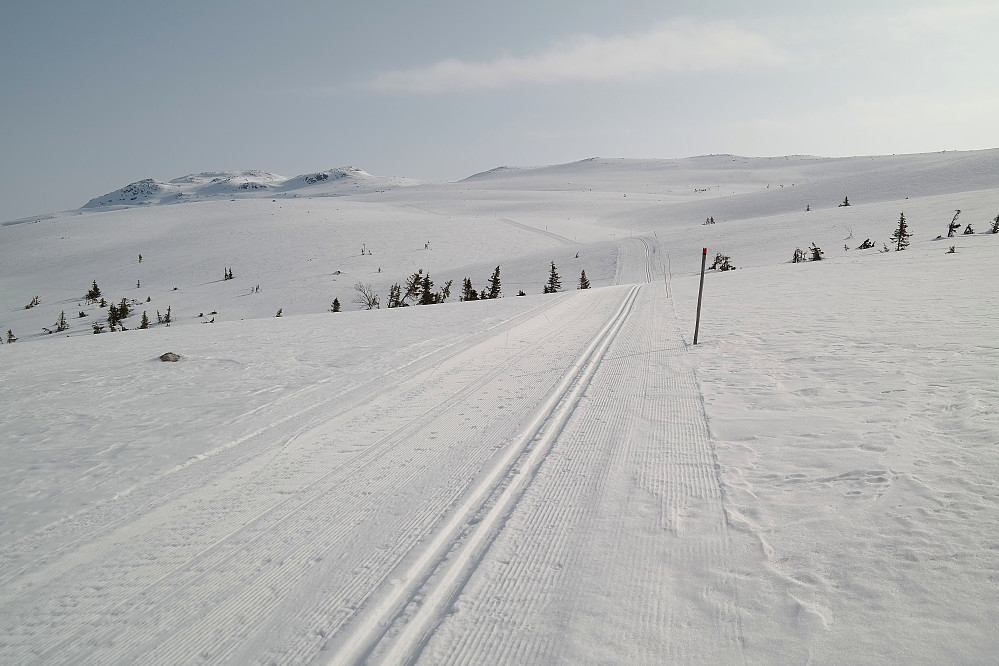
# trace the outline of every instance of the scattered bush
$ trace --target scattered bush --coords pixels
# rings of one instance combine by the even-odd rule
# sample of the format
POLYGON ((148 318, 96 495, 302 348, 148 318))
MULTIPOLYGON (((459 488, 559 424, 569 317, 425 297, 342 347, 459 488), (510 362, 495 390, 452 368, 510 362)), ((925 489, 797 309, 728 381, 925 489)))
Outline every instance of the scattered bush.
POLYGON ((717 253, 715 258, 712 264, 709 268, 709 270, 717 270, 721 271, 736 270, 735 266, 731 265, 729 256, 717 253))
POLYGON ((948 232, 947 237, 954 237, 956 230, 960 228, 960 225, 956 221, 962 210, 957 209, 951 221, 948 226, 948 232))
POLYGON ((370 284, 365 284, 358 282, 354 284, 355 294, 353 302, 363 307, 368 310, 379 308, 379 296, 373 290, 370 284))

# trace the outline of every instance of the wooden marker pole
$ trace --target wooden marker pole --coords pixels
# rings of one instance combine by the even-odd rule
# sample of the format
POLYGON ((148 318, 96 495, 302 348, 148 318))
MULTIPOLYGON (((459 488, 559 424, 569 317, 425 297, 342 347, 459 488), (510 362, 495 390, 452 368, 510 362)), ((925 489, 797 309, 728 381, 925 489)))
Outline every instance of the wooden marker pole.
POLYGON ((697 344, 699 328, 704 279, 707 252, 707 248, 703 248, 699 290, 696 313, 695 329, 693 339, 693 345, 697 344))

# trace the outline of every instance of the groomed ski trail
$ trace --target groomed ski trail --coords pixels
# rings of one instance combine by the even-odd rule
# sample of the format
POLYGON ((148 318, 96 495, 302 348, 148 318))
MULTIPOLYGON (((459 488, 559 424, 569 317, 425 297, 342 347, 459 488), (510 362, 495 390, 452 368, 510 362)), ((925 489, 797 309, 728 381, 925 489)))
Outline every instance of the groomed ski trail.
MULTIPOLYGON (((750 567, 759 559, 744 535, 729 529, 720 479, 698 388, 677 323, 660 284, 646 284, 637 299, 632 314, 610 346, 579 403, 520 502, 416 659, 420 664, 671 663, 741 663, 745 661, 740 586, 758 583, 735 580, 732 551, 749 558, 741 564, 750 567)), ((404 659, 386 659, 386 663, 405 663, 404 659)))
MULTIPOLYGON (((613 287, 550 297, 545 307, 490 336, 482 336, 426 365, 367 389, 361 401, 316 395, 311 409, 288 404, 297 416, 256 432, 244 442, 197 461, 87 514, 89 523, 73 529, 80 537, 21 567, 0 588, 1 660, 12 663, 143 664, 208 663, 304 664, 337 654, 340 639, 367 632, 369 612, 389 597, 388 607, 402 611, 410 599, 399 591, 401 577, 423 557, 436 536, 447 551, 455 535, 446 530, 472 516, 491 490, 510 477, 510 446, 537 425, 539 410, 578 376, 578 364, 635 287, 613 287)), ((50 537, 33 535, 41 545, 50 537)))

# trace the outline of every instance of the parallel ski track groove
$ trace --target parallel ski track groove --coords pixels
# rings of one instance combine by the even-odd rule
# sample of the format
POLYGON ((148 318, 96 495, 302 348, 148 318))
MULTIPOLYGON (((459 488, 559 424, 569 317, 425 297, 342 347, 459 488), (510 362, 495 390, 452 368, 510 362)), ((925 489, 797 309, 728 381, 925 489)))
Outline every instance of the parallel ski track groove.
MULTIPOLYGON (((437 541, 442 552, 436 553, 432 550, 410 570, 409 579, 417 583, 380 607, 377 615, 366 622, 361 635, 350 644, 350 651, 337 657, 336 663, 354 663, 369 656, 369 652, 382 637, 405 594, 411 600, 419 593, 421 603, 376 658, 385 663, 409 663, 418 657, 430 633, 439 623, 446 608, 461 590, 518 500, 526 490, 576 408, 607 350, 630 315, 640 289, 634 285, 628 292, 617 311, 566 375, 561 385, 532 421, 538 423, 512 449, 511 462, 520 472, 505 479, 502 489, 498 484, 504 481, 503 476, 487 479, 474 494, 485 496, 499 493, 484 515, 457 547, 443 548, 445 544, 452 546, 460 524, 454 523, 449 534, 443 531, 437 541)), ((474 506, 468 502, 465 513, 469 515, 474 506)))
MULTIPOLYGON (((239 449, 257 439, 263 445, 272 441, 274 431, 290 422, 306 419, 306 423, 295 428, 290 436, 295 437, 325 419, 325 414, 308 418, 310 413, 328 410, 340 400, 347 399, 346 408, 362 404, 379 391, 389 377, 398 382, 398 373, 415 376, 434 364, 438 365, 463 352, 469 345, 510 329, 549 307, 551 303, 542 303, 493 326, 412 360, 400 367, 393 368, 359 386, 346 386, 331 396, 319 396, 318 402, 268 422, 263 426, 219 446, 212 451, 183 464, 165 474, 184 472, 195 476, 167 495, 156 493, 144 498, 146 511, 165 504, 191 487, 199 485, 204 481, 191 468, 211 455, 236 455, 235 459, 222 472, 239 466, 260 453, 256 450, 243 452, 239 449)), ((53 562, 87 542, 92 542, 97 535, 112 531, 131 521, 135 511, 134 504, 123 508, 117 497, 48 526, 13 543, 0 548, 0 570, 9 561, 11 552, 44 551, 43 556, 0 576, 0 589, 47 562, 53 562), (80 536, 53 548, 44 547, 44 541, 65 531, 85 532, 80 536)), ((283 403, 302 400, 302 394, 315 393, 329 382, 321 381, 257 407, 229 420, 224 427, 283 403)), ((141 488, 129 492, 129 500, 133 502, 144 493, 141 488)), ((220 475, 220 469, 207 469, 208 475, 220 475)), ((146 483, 157 491, 160 487, 155 483, 146 483)))
MULTIPOLYGON (((174 590, 166 596, 180 593, 200 579, 202 571, 213 572, 223 563, 233 564, 230 569, 236 571, 244 570, 230 560, 249 550, 251 543, 268 534, 269 530, 317 500, 323 499, 321 483, 334 475, 348 474, 350 478, 354 477, 372 461, 413 432, 427 425, 446 404, 475 393, 478 388, 503 372, 516 359, 508 359, 471 384, 464 386, 447 399, 430 407, 417 419, 407 423, 358 455, 347 464, 320 477, 288 498, 273 505, 247 522, 243 522, 191 560, 181 546, 177 565, 147 584, 143 596, 149 600, 149 605, 161 606, 162 596, 154 593, 157 585, 174 590), (266 518, 267 522, 258 526, 257 535, 251 542, 235 544, 229 551, 220 550, 222 546, 244 532, 246 527, 261 523, 266 518)), ((72 641, 75 635, 52 636, 58 643, 49 647, 45 655, 72 641)), ((425 522, 426 517, 435 513, 436 502, 431 502, 422 514, 411 516, 413 522, 425 522)), ((114 607, 93 609, 95 613, 115 615, 116 607, 135 603, 131 594, 128 599, 114 607)), ((536 348, 555 336, 562 330, 572 325, 571 319, 535 343, 536 348)), ((234 595, 221 584, 218 590, 210 591, 209 597, 226 599, 234 595)), ((170 549, 160 533, 160 545, 149 550, 156 552, 161 560, 170 549)), ((130 634, 127 630, 116 634, 116 643, 125 646, 134 644, 127 640, 130 634)), ((97 652, 93 656, 98 662, 117 659, 120 655, 97 652)), ((113 555, 107 561, 109 571, 115 570, 121 565, 113 555)), ((212 610, 224 615, 229 611, 226 600, 212 610)), ((133 633, 141 634, 150 632, 148 627, 140 625, 131 628, 133 633)), ((183 641, 171 640, 172 651, 178 651, 185 647, 183 641)), ((202 617, 195 622, 193 618, 188 618, 187 625, 202 625, 207 619, 202 617)), ((338 486, 338 492, 348 493, 354 488, 348 484, 338 486)), ((267 580, 279 576, 275 569, 258 580, 267 580)), ((384 564, 384 559, 391 558, 387 553, 384 558, 376 558, 369 566, 384 564)), ((177 604, 177 613, 188 616, 182 604, 177 604)), ((313 426, 309 424, 298 431, 292 439, 313 426)), ((412 525, 399 525, 400 532, 405 533, 412 525)), ((170 663, 173 658, 181 655, 166 655, 164 663, 170 663)), ((315 546, 306 545, 301 550, 315 551, 315 546)), ((387 485, 397 485, 401 479, 396 476, 392 483, 387 485)), ((334 539, 342 537, 343 532, 330 535, 334 539)), ((190 526, 180 524, 176 529, 185 530, 190 526)), ((245 493, 240 497, 251 497, 256 493, 245 493)), ((130 609, 128 615, 132 617, 137 609, 130 609)), ((47 641, 35 643, 39 647, 47 641)), ((85 624, 79 631, 86 631, 85 624)), ((302 539, 307 544, 311 539, 302 539)))
MULTIPOLYGON (((608 643, 617 646, 614 661, 644 664, 739 661, 743 639, 735 584, 729 571, 730 543, 717 460, 709 436, 697 382, 685 358, 687 351, 673 315, 637 332, 629 325, 617 338, 603 365, 610 369, 616 357, 624 364, 644 363, 640 387, 625 404, 615 403, 614 390, 601 395, 594 382, 593 405, 583 413, 604 419, 575 415, 553 448, 533 485, 508 521, 506 533, 499 536, 468 585, 468 592, 455 600, 455 610, 430 639, 418 663, 441 664, 603 663, 607 656, 580 653, 573 635, 576 619, 577 610, 586 606, 586 591, 595 581, 613 590, 646 591, 631 600, 627 616, 615 623, 600 622, 608 643), (636 538, 615 512, 628 506, 618 495, 607 495, 608 470, 632 487, 635 499, 655 498, 659 514, 651 516, 661 533, 674 536, 649 542, 656 551, 622 546, 636 538), (710 569, 721 588, 699 588, 696 603, 705 605, 707 616, 692 612, 688 605, 665 603, 670 597, 656 592, 671 576, 680 581, 693 567, 710 569), (612 551, 598 550, 597 559, 580 559, 592 545, 587 541, 600 533, 596 518, 613 527, 612 551), (686 624, 692 621, 714 626, 715 644, 693 644, 686 624), (604 562, 616 564, 606 573, 592 567, 604 562), (665 546, 666 559, 656 555, 665 546)), ((663 302, 643 302, 640 307, 668 311, 663 302)), ((588 635, 583 642, 600 640, 588 635)))

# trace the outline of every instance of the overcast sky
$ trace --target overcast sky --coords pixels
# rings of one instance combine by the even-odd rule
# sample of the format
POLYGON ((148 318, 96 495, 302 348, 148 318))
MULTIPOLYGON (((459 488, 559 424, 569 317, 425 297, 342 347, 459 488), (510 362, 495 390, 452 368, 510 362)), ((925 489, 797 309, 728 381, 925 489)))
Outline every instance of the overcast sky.
POLYGON ((628 0, 370 1, 270 1, 10 0, 0 8, 0 220, 68 209, 142 178, 169 180, 192 172, 253 168, 289 176, 349 164, 374 174, 451 181, 500 165, 544 165, 592 157, 670 158, 713 153, 752 155, 810 154, 835 156, 999 148, 999 2, 891 0, 785 1, 628 0))

